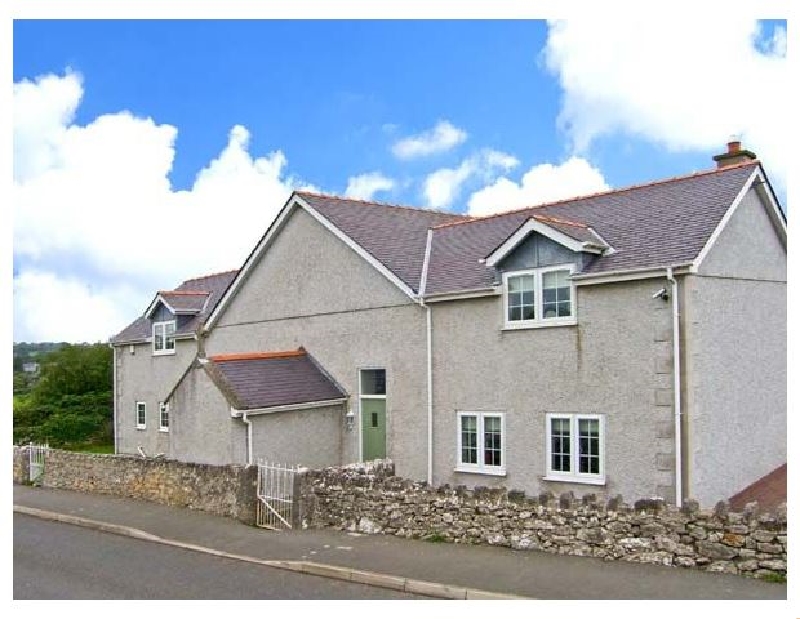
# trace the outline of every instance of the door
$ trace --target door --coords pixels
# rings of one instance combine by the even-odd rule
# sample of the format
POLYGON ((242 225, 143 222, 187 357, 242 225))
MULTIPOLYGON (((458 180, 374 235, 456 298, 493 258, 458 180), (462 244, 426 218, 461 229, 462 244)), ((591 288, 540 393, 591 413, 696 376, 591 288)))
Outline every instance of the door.
POLYGON ((386 457, 386 399, 374 399, 362 398, 361 403, 361 415, 363 450, 363 461, 386 457))

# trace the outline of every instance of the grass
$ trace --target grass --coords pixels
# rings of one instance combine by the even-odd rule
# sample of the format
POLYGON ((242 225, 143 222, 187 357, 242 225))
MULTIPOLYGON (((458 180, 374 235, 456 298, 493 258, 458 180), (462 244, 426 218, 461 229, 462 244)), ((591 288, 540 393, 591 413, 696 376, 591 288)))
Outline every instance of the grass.
POLYGON ((763 576, 762 580, 769 582, 781 584, 785 584, 787 581, 785 574, 772 573, 774 574, 768 574, 763 576))
POLYGON ((433 543, 439 543, 446 542, 447 538, 443 535, 439 533, 433 533, 423 538, 426 541, 433 543))

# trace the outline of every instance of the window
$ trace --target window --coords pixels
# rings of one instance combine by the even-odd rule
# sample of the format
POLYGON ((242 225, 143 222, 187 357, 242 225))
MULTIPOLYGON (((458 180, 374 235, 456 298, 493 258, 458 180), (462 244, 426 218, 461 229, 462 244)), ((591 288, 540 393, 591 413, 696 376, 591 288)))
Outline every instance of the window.
POLYGON ((547 427, 547 475, 546 480, 579 482, 601 484, 605 483, 604 472, 604 419, 603 415, 557 414, 548 414, 546 419, 547 427))
POLYGON ((574 287, 569 279, 574 268, 572 264, 514 272, 503 273, 504 291, 504 320, 505 328, 527 328, 554 325, 575 324, 575 313, 573 305, 574 287))
POLYGON ((159 404, 160 421, 159 430, 163 432, 169 432, 169 411, 168 404, 161 402, 159 404))
POLYGON ((457 471, 501 475, 505 475, 504 432, 504 414, 495 412, 458 412, 458 446, 457 471))
POLYGON ((386 373, 385 369, 366 369, 361 371, 361 395, 369 397, 380 396, 386 397, 386 373))
POLYGON ((175 321, 167 321, 165 322, 157 322, 153 324, 153 354, 158 355, 171 354, 175 354, 175 342, 174 338, 175 328, 175 321))
POLYGON ((146 402, 136 402, 136 427, 139 429, 146 429, 146 402))

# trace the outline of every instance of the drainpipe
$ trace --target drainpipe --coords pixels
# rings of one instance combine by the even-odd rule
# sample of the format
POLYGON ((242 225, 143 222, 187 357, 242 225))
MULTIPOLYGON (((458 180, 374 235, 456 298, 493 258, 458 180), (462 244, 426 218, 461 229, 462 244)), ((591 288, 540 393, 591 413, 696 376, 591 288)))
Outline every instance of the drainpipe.
POLYGON ((680 369, 680 332, 678 298, 678 281, 674 278, 672 267, 667 267, 667 279, 672 286, 673 340, 674 370, 674 415, 675 453, 675 505, 680 508, 682 504, 682 464, 681 441, 681 392, 680 369))
POLYGON ((113 407, 113 413, 114 453, 118 454, 117 441, 117 416, 118 412, 117 393, 117 364, 116 347, 111 345, 112 349, 113 359, 113 396, 114 400, 113 407))
POLYGON ((247 464, 252 466, 253 462, 253 453, 252 430, 252 426, 251 421, 247 417, 247 411, 242 411, 242 421, 246 424, 247 428, 247 464))
POLYGON ((426 305, 422 301, 422 305, 426 310, 427 351, 427 409, 428 441, 427 482, 429 486, 433 484, 433 438, 432 385, 432 320, 430 307, 426 305))
POLYGON ((417 298, 418 305, 426 310, 426 353, 427 375, 427 478, 427 482, 429 486, 433 484, 433 412, 432 389, 432 325, 431 310, 422 298, 417 298))

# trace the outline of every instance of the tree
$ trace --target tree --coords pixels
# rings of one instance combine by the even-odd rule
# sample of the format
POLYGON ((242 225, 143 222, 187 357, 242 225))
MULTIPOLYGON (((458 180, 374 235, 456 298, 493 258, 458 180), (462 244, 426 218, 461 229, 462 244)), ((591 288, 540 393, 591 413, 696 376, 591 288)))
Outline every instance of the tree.
POLYGON ((49 353, 41 360, 40 378, 27 396, 15 399, 14 408, 14 441, 48 441, 55 446, 78 442, 90 442, 107 443, 113 440, 110 430, 113 413, 113 355, 110 348, 103 344, 88 345, 69 345, 49 353))

